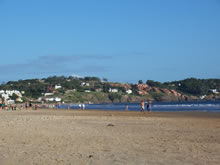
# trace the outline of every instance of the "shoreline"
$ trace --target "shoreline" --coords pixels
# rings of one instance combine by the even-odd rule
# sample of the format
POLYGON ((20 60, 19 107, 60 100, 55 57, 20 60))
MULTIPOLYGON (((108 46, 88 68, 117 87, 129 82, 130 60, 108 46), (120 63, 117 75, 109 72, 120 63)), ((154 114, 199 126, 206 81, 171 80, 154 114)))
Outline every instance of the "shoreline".
POLYGON ((128 116, 133 117, 176 117, 204 118, 220 118, 220 113, 218 112, 198 111, 167 111, 163 112, 159 111, 145 112, 145 113, 138 111, 127 111, 107 110, 100 110, 92 109, 86 110, 72 109, 55 109, 39 108, 38 110, 34 110, 30 109, 26 110, 26 109, 12 111, 12 110, 0 110, 0 112, 3 111, 8 112, 6 111, 11 111, 14 113, 22 114, 26 114, 26 111, 29 115, 29 112, 35 112, 34 114, 48 115, 52 115, 54 114, 58 115, 58 114, 62 116, 62 115, 66 116, 67 115, 84 116, 115 116, 124 117, 128 116))

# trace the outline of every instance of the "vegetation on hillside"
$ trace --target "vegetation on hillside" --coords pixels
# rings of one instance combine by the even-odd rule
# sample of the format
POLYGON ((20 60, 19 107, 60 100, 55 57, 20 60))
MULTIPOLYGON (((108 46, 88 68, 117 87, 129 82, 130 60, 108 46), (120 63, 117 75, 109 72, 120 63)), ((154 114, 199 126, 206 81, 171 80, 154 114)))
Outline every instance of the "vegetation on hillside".
MULTIPOLYGON (((48 78, 38 79, 30 79, 26 80, 10 81, 6 83, 0 85, 0 90, 17 90, 22 92, 23 98, 28 99, 36 99, 40 97, 44 97, 46 93, 53 93, 53 96, 62 97, 62 100, 66 102, 81 102, 85 101, 102 102, 119 102, 124 100, 135 101, 138 97, 139 99, 142 97, 138 91, 138 85, 143 84, 143 80, 139 80, 137 84, 127 84, 132 92, 128 97, 127 91, 126 84, 109 82, 105 77, 103 81, 97 77, 87 77, 81 78, 69 76, 70 77, 60 76, 53 76, 48 78), (115 89, 118 91, 116 93, 110 92, 110 89, 115 89), (60 86, 60 88, 56 88, 56 86, 60 86)), ((156 87, 159 90, 163 89, 174 90, 182 94, 187 95, 199 96, 213 94, 213 90, 216 91, 216 95, 220 90, 220 79, 203 79, 189 78, 187 79, 178 81, 166 82, 162 83, 157 81, 150 80, 146 81, 146 84, 154 89, 148 92, 147 91, 145 98, 159 100, 163 97, 166 97, 166 93, 154 91, 156 87)), ((16 99, 15 94, 12 98, 16 99)))
POLYGON ((188 79, 177 81, 168 82, 162 83, 156 81, 150 80, 149 79, 146 83, 151 86, 154 87, 158 87, 162 88, 173 89, 186 94, 194 95, 198 96, 203 95, 207 95, 211 93, 212 93, 211 89, 215 89, 219 91, 220 91, 220 79, 204 79, 188 78, 188 79))

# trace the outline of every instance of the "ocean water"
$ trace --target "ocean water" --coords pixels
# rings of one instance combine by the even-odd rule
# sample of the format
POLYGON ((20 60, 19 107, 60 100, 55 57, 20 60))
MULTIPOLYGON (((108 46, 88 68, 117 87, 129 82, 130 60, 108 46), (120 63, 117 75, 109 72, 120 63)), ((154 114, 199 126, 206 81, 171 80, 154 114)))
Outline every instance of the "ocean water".
MULTIPOLYGON (((151 108, 152 111, 201 111, 220 112, 220 101, 198 101, 196 102, 153 102, 151 108)), ((126 106, 128 106, 128 111, 140 111, 140 103, 120 103, 116 104, 85 104, 85 109, 88 110, 98 109, 99 110, 109 110, 124 111, 126 110, 126 106)), ((59 105, 59 108, 66 109, 79 109, 79 104, 67 104, 63 105, 59 105)))

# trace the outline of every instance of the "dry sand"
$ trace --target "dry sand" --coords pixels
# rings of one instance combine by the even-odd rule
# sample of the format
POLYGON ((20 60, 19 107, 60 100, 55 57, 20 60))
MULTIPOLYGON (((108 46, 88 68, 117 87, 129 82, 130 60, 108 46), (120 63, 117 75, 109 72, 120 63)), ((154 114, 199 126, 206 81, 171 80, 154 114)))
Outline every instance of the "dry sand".
POLYGON ((42 109, 37 111, 30 110, 10 111, 0 111, 0 165, 85 165, 89 164, 112 165, 116 164, 121 165, 143 165, 160 164, 175 165, 180 164, 193 165, 198 164, 217 165, 220 161, 220 113, 211 113, 193 112, 184 113, 180 112, 150 113, 142 114, 138 112, 89 111, 63 110, 50 110, 42 109))

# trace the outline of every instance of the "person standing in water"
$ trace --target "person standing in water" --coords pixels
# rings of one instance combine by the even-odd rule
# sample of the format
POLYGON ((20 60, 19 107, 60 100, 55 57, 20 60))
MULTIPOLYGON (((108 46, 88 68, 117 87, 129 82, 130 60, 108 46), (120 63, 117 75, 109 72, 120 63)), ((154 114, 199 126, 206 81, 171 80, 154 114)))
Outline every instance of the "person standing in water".
POLYGON ((125 110, 126 111, 128 111, 128 105, 126 105, 125 110))
POLYGON ((147 112, 151 112, 151 102, 148 102, 147 105, 147 112))
POLYGON ((82 104, 82 110, 85 110, 85 104, 82 104))
POLYGON ((142 100, 140 104, 141 108, 141 112, 145 112, 145 104, 143 100, 142 100))

